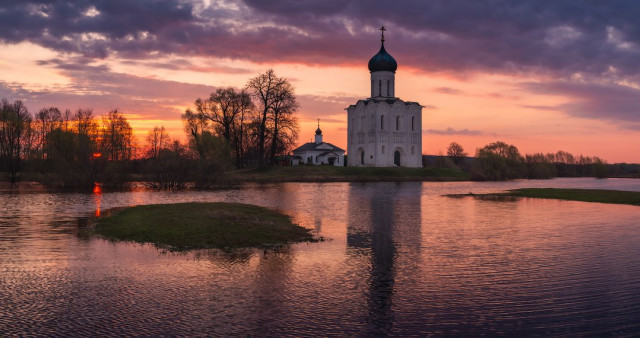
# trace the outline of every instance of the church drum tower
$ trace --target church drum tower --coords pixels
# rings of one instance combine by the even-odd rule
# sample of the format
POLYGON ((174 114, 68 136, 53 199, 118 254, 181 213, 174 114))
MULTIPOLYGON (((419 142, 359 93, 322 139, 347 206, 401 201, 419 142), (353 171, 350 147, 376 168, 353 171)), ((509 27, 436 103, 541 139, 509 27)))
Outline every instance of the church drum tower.
POLYGON ((362 166, 385 167, 397 166, 412 167, 422 167, 422 106, 416 102, 403 101, 395 96, 395 73, 397 69, 397 61, 385 50, 384 41, 385 28, 382 26, 381 45, 379 52, 370 59, 368 65, 371 76, 371 97, 360 100, 355 104, 346 108, 348 116, 347 166, 362 166))

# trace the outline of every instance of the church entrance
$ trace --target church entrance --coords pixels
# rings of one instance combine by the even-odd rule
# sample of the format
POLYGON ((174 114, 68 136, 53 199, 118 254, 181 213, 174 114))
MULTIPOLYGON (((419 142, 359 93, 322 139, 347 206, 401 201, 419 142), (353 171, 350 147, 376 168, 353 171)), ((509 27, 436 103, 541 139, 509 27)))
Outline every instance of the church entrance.
POLYGON ((335 157, 332 157, 328 158, 329 165, 334 165, 336 159, 335 157))
POLYGON ((361 157, 360 159, 361 165, 364 165, 365 153, 363 150, 361 153, 361 157))
POLYGON ((394 165, 396 166, 400 166, 401 162, 400 163, 401 157, 401 155, 399 151, 395 151, 394 156, 394 165))

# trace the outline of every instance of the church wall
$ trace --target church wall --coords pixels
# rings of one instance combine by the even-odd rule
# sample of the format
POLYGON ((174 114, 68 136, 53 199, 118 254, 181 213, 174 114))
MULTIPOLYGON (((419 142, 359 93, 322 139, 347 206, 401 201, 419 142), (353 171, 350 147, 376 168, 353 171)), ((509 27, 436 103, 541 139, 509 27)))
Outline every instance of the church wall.
POLYGON ((364 101, 360 101, 354 106, 347 107, 348 117, 348 162, 348 166, 361 166, 361 151, 365 151, 364 166, 389 167, 394 165, 394 154, 397 149, 401 154, 401 166, 414 167, 421 167, 422 144, 422 107, 416 103, 407 104, 401 100, 397 101, 390 105, 385 101, 376 102, 370 101, 365 106, 364 101), (413 132, 411 129, 413 116, 413 132))
POLYGON ((394 72, 382 71, 371 73, 371 97, 395 97, 395 76, 394 72))
MULTIPOLYGON (((311 165, 328 165, 329 162, 328 157, 330 156, 321 156, 319 155, 327 151, 325 150, 320 151, 316 150, 306 151, 294 154, 303 158, 302 159, 300 164, 308 164, 307 158, 311 157, 311 165)), ((339 152, 336 152, 337 156, 337 160, 332 164, 335 166, 344 166, 344 154, 340 154, 339 152)))

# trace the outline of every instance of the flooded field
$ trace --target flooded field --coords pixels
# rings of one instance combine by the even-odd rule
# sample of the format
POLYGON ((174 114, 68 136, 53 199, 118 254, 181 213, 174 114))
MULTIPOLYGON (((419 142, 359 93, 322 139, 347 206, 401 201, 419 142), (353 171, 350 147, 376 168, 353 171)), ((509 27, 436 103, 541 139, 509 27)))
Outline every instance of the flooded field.
POLYGON ((520 187, 564 187, 629 190, 640 191, 640 180, 555 179, 543 181, 486 182, 312 183, 252 184, 235 190, 166 192, 140 191, 93 194, 67 193, 24 193, 0 192, 0 329, 1 335, 257 335, 261 336, 304 335, 595 335, 640 336, 640 207, 634 206, 533 199, 496 201, 444 197, 443 194, 496 192, 520 187), (178 254, 160 251, 149 245, 117 243, 77 235, 88 218, 115 207, 187 201, 230 201, 256 204, 276 209, 292 216, 296 222, 329 239, 325 242, 297 244, 273 251, 245 249, 227 252, 212 250, 178 254))

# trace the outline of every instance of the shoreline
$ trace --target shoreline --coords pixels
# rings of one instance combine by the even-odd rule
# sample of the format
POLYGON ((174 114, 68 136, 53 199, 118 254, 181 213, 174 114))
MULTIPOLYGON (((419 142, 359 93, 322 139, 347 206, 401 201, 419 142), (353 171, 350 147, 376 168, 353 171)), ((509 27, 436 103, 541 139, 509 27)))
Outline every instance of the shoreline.
POLYGON ((592 203, 617 204, 640 206, 640 192, 634 191, 613 190, 605 189, 578 189, 556 188, 521 188, 499 193, 477 194, 470 193, 464 194, 450 194, 445 196, 455 198, 468 197, 472 197, 476 199, 499 201, 510 201, 515 199, 524 198, 549 199, 555 200, 574 201, 592 203))
MULTIPOLYGON (((196 186, 195 182, 189 182, 186 187, 178 190, 208 190, 231 189, 247 183, 267 184, 274 183, 344 183, 408 182, 491 182, 489 181, 474 181, 469 178, 442 176, 393 176, 371 175, 303 175, 275 176, 232 173, 224 183, 219 183, 208 186, 196 186)), ((7 181, 0 181, 0 193, 73 192, 91 192, 92 189, 56 187, 47 185, 37 181, 23 181, 12 184, 7 181)), ((157 190, 164 190, 153 187, 153 181, 131 181, 121 188, 102 188, 103 192, 114 191, 157 190)), ((627 179, 636 180, 640 178, 636 177, 608 177, 612 179, 627 179)), ((585 178, 597 178, 591 177, 555 177, 547 180, 558 178, 574 179, 585 178)), ((521 180, 541 181, 537 179, 525 179, 521 180)))

